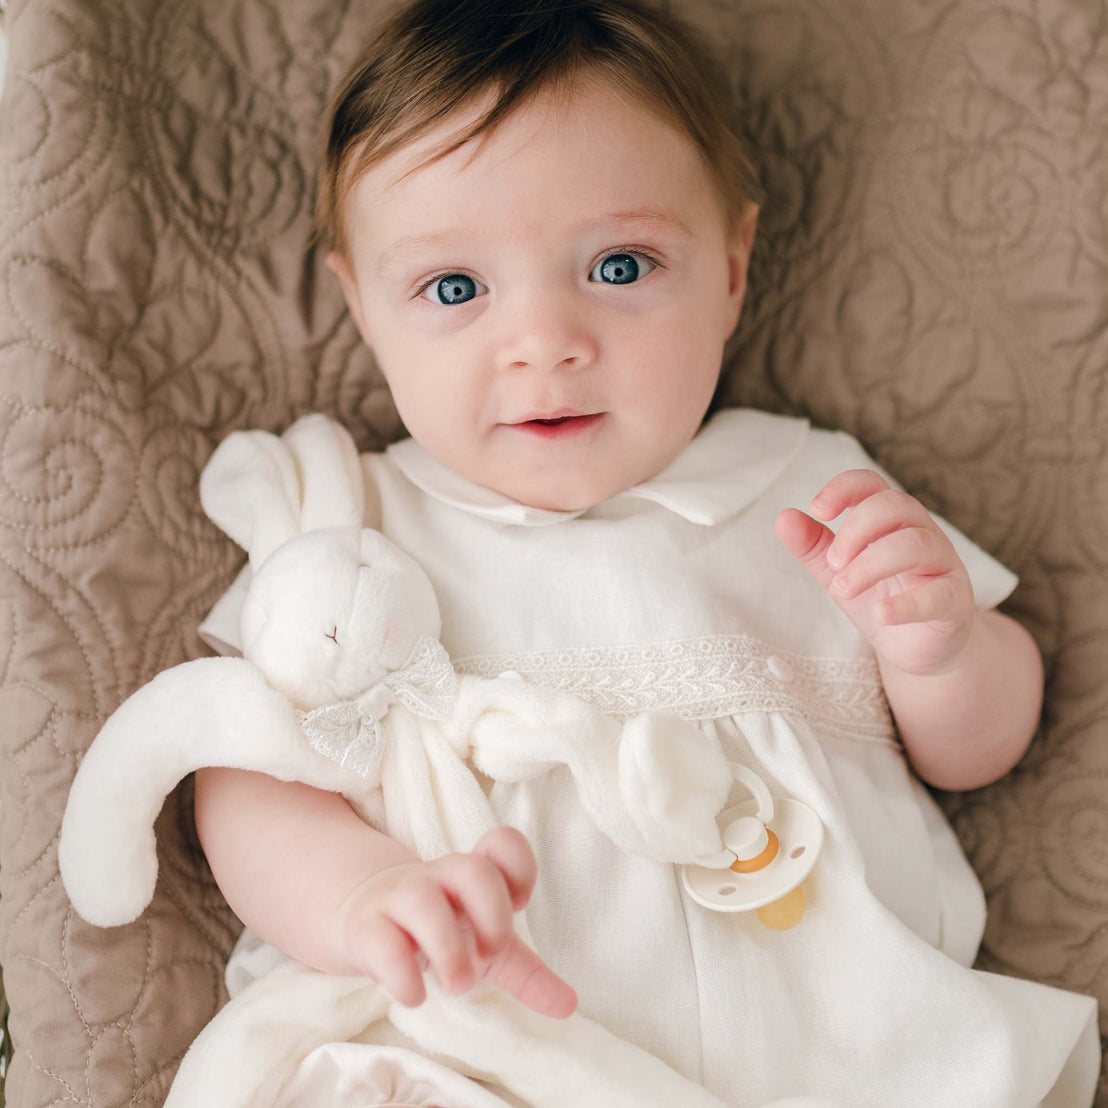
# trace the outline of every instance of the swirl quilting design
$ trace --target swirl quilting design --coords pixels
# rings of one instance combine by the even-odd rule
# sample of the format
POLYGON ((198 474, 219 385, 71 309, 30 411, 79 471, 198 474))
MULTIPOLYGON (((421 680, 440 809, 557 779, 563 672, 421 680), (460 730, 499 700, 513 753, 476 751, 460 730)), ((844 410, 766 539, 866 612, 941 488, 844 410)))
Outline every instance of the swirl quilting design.
MULTIPOLYGON (((187 787, 170 798, 158 824, 161 878, 153 905, 136 924, 100 932, 73 916, 58 880, 55 846, 66 793, 80 755, 107 715, 143 680, 204 650, 194 628, 235 574, 241 558, 200 514, 194 479, 214 445, 235 427, 285 428, 298 413, 320 409, 346 422, 364 448, 379 448, 404 433, 384 385, 309 237, 316 122, 328 95, 383 11, 379 4, 53 0, 9 7, 10 58, 0 111, 0 602, 0 955, 16 1038, 7 1099, 19 1105, 161 1103, 185 1046, 224 1000, 221 969, 239 927, 200 857, 187 787)), ((756 405, 851 431, 900 481, 1022 576, 1009 610, 1031 627, 1047 659, 1048 696, 1041 734, 1021 767, 994 787, 940 798, 985 886, 991 909, 981 965, 1097 994, 1108 1014, 1108 763, 1108 442, 1108 21, 1103 4, 1078 0, 978 0, 944 5, 908 0, 666 0, 706 33, 736 94, 735 119, 760 148, 767 198, 743 319, 726 349, 721 402, 756 405)), ((665 696, 692 717, 773 703, 834 727, 837 718, 869 719, 875 741, 888 741, 890 722, 873 673, 861 702, 846 702, 834 664, 780 654, 739 635, 604 654, 461 660, 471 673, 509 669, 580 692, 614 713, 637 711, 665 696), (708 666, 690 667, 688 651, 708 651, 708 666)))

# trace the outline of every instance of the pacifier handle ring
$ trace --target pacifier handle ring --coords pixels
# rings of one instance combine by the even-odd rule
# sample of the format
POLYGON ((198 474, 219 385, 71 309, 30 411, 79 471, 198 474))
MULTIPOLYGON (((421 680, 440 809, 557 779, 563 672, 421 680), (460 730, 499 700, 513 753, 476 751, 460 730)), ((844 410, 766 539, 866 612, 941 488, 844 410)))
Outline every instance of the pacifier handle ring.
POLYGON ((736 762, 729 762, 734 777, 744 785, 754 797, 757 803, 756 817, 767 825, 774 819, 774 803, 768 788, 763 779, 746 766, 736 762))

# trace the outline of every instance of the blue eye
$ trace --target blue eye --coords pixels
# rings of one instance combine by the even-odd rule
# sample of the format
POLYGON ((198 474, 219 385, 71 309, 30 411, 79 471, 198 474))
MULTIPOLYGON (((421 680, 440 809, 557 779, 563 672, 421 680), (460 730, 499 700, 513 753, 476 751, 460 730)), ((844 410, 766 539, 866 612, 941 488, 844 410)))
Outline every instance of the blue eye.
POLYGON ((616 284, 631 284, 646 274, 641 272, 640 259, 653 269, 654 263, 643 254, 637 253, 622 252, 610 254, 600 261, 593 271, 599 270, 602 282, 616 284))
POLYGON ((471 277, 458 273, 446 275, 430 282, 425 291, 434 292, 440 299, 431 296, 432 302, 445 305, 466 303, 477 295, 477 284, 471 277))
MULTIPOLYGON (((638 281, 661 264, 644 252, 623 250, 610 253, 600 260, 590 273, 589 279, 616 285, 627 285, 638 281)), ((433 303, 443 306, 466 304, 479 294, 480 282, 463 273, 448 273, 427 282, 419 291, 419 296, 425 296, 433 303)))

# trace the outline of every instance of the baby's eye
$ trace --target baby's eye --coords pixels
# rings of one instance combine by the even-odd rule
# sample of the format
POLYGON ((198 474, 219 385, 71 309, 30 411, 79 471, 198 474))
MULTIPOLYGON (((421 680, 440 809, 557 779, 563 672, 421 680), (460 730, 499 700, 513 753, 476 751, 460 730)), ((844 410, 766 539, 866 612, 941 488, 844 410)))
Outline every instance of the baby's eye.
POLYGON ((430 298, 433 303, 445 305, 465 303, 477 296, 478 282, 465 274, 453 273, 433 279, 420 291, 432 293, 430 298))
MULTIPOLYGON (((613 284, 631 284, 661 264, 643 251, 618 251, 610 254, 600 260, 590 273, 590 279, 613 284), (599 271, 599 279, 592 276, 599 271)), ((426 295, 432 302, 443 306, 467 303, 478 295, 479 288, 484 289, 483 285, 470 276, 460 273, 451 273, 429 280, 419 291, 419 295, 426 295)))
POLYGON ((658 264, 648 256, 640 252, 620 252, 609 254, 595 266, 590 276, 599 271, 600 275, 598 279, 604 283, 621 284, 630 284, 651 271, 658 264), (645 262, 649 268, 642 272, 641 262, 645 262))

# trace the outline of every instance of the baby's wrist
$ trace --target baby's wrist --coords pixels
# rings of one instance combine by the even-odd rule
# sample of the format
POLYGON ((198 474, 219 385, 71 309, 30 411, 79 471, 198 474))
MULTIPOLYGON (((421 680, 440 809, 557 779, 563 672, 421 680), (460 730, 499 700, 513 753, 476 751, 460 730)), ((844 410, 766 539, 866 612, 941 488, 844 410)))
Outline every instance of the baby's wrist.
POLYGON ((879 642, 871 643, 883 678, 887 684, 891 676, 901 676, 912 679, 923 678, 948 678, 962 670, 973 658, 980 632, 980 612, 973 607, 964 619, 953 625, 949 633, 949 649, 922 660, 917 664, 902 657, 896 658, 882 651, 879 642))

